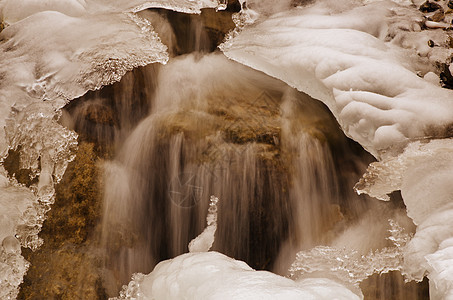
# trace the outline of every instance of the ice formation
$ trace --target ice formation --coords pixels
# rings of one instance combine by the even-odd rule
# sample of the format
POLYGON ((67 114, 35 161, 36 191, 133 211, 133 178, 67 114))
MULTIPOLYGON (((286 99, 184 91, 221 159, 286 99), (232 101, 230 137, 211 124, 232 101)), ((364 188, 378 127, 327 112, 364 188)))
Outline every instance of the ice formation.
POLYGON ((163 299, 169 300, 174 299, 287 299, 314 299, 318 300, 327 299, 344 299, 352 300, 361 298, 342 285, 330 279, 318 278, 307 279, 296 281, 265 271, 256 271, 252 269, 244 262, 235 260, 217 252, 203 252, 199 253, 187 253, 170 260, 159 263, 149 275, 135 275, 132 282, 123 290, 119 299, 134 299, 141 300, 154 299, 158 300, 163 299))
POLYGON ((130 1, 122 0, 50 0, 46 1, 32 0, 23 0, 19 1, 13 0, 2 0, 0 3, 0 9, 3 13, 3 20, 7 23, 13 23, 37 13, 47 11, 57 11, 72 17, 78 17, 89 14, 96 15, 107 13, 113 13, 136 12, 149 8, 164 8, 181 12, 190 13, 200 13, 202 8, 209 8, 226 9, 226 4, 225 0, 137 0, 130 1))
POLYGON ((430 280, 430 289, 433 299, 449 299, 453 290, 453 271, 451 267, 453 256, 452 248, 453 232, 453 224, 452 220, 453 208, 452 198, 453 194, 451 183, 453 179, 453 144, 451 139, 444 139, 421 142, 415 142, 408 145, 403 153, 396 157, 384 160, 370 165, 367 172, 355 188, 359 190, 382 199, 393 190, 401 190, 407 209, 407 213, 417 226, 416 234, 408 244, 404 254, 403 271, 408 278, 420 281, 427 275, 430 280))
POLYGON ((217 203, 219 199, 215 196, 211 196, 209 206, 207 220, 207 226, 202 233, 190 242, 188 246, 190 253, 199 252, 206 252, 210 250, 214 242, 215 234, 217 227, 217 203))
POLYGON ((395 221, 390 219, 389 222, 391 226, 389 240, 393 241, 394 247, 388 247, 363 255, 359 254, 358 251, 349 249, 323 246, 318 246, 306 251, 300 251, 297 255, 296 259, 289 269, 291 278, 303 278, 312 274, 320 274, 334 278, 347 286, 358 288, 359 283, 375 273, 380 274, 386 273, 397 270, 401 270, 403 261, 403 254, 411 236, 405 233, 402 227, 398 225, 395 221))

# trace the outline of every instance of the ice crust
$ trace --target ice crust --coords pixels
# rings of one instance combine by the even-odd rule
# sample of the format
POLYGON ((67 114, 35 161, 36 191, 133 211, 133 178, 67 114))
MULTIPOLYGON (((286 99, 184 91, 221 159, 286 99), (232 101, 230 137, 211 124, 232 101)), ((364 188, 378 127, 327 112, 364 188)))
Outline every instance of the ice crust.
POLYGON ((21 249, 19 240, 15 236, 17 227, 24 226, 26 222, 24 218, 30 207, 30 203, 35 203, 35 197, 30 190, 18 184, 12 179, 8 179, 5 171, 1 165, 0 168, 0 240, 2 244, 0 248, 0 299, 15 299, 18 292, 18 287, 22 280, 30 264, 21 256, 21 249))
POLYGON ((215 238, 215 234, 217 227, 217 204, 219 200, 216 196, 211 196, 209 206, 207 218, 207 226, 202 233, 190 242, 188 246, 189 252, 193 253, 198 252, 206 252, 210 250, 214 242, 215 238))
POLYGON ((203 252, 199 253, 187 253, 170 260, 160 262, 148 276, 136 275, 131 283, 123 291, 118 299, 135 299, 140 300, 153 299, 157 300, 188 299, 309 299, 321 300, 326 299, 359 299, 361 298, 342 285, 332 280, 320 278, 307 279, 296 282, 290 279, 265 271, 255 271, 242 261, 235 260, 217 252, 203 252))
MULTIPOLYGON (((344 1, 336 3, 332 1, 316 1, 315 4, 278 13, 266 18, 258 18, 254 24, 246 26, 239 32, 233 33, 221 47, 227 57, 273 76, 325 103, 336 117, 346 134, 358 142, 378 158, 400 152, 409 141, 429 136, 444 136, 453 117, 453 92, 439 87, 417 76, 417 72, 427 73, 434 62, 442 59, 428 47, 426 33, 419 32, 421 15, 415 9, 397 5, 390 1, 380 1, 364 5, 359 1, 344 1)), ((444 50, 446 57, 452 50, 444 50)))
POLYGON ((131 1, 123 0, 48 0, 44 1, 38 0, 2 0, 0 3, 0 11, 3 16, 3 19, 7 24, 16 22, 34 14, 46 11, 55 11, 60 12, 68 16, 77 17, 83 16, 88 14, 95 15, 110 13, 136 12, 150 8, 162 8, 187 13, 200 13, 202 8, 210 8, 225 9, 226 2, 223 0, 153 0, 149 1, 143 0, 135 0, 131 1))
POLYGON ((427 275, 430 280, 430 290, 433 291, 432 299, 449 299, 453 292, 453 271, 451 263, 453 259, 452 243, 453 239, 453 188, 451 184, 453 180, 453 139, 442 139, 422 142, 415 142, 408 145, 403 153, 396 157, 383 160, 370 165, 367 172, 356 186, 358 190, 383 199, 394 190, 401 190, 407 209, 407 214, 417 226, 416 234, 408 244, 404 252, 404 258, 403 271, 408 279, 420 281, 427 275))
POLYGON ((401 271, 403 263, 403 254, 411 237, 409 234, 405 233, 404 229, 398 224, 390 218, 389 222, 391 227, 389 231, 390 235, 387 239, 393 242, 394 247, 387 247, 375 251, 371 251, 365 255, 361 254, 355 249, 340 248, 336 247, 320 246, 304 251, 297 253, 296 259, 289 269, 290 275, 292 279, 305 278, 308 276, 321 275, 334 279, 353 289, 359 289, 359 283, 375 273, 380 274, 387 273, 391 271, 401 271))

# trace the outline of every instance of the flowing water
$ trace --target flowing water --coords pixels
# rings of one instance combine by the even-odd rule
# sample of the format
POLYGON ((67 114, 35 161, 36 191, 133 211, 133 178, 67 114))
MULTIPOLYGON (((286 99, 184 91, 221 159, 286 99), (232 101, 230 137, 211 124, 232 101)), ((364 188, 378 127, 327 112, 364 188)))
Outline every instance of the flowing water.
MULTIPOLYGON (((101 242, 105 257, 103 270, 106 290, 110 296, 116 296, 122 284, 126 284, 134 272, 149 273, 158 262, 185 253, 189 242, 204 229, 210 194, 219 197, 218 225, 213 249, 236 259, 244 260, 255 269, 268 269, 285 276, 297 252, 322 245, 354 248, 364 254, 388 245, 388 218, 396 218, 405 223, 397 203, 379 203, 354 193, 352 188, 372 158, 344 136, 328 109, 315 100, 266 75, 230 61, 218 52, 206 53, 211 44, 201 21, 191 22, 189 40, 178 42, 179 52, 195 52, 175 57, 165 66, 149 66, 127 74, 120 84, 91 94, 68 108, 73 129, 102 145, 112 145, 112 158, 104 163, 104 197, 101 242)), ((392 292, 365 293, 372 299, 389 299, 388 295, 402 294, 392 299, 405 299, 401 279, 392 279, 390 288, 387 279, 374 279, 364 285, 364 290, 392 292)), ((409 288, 415 296, 416 286, 409 288)))

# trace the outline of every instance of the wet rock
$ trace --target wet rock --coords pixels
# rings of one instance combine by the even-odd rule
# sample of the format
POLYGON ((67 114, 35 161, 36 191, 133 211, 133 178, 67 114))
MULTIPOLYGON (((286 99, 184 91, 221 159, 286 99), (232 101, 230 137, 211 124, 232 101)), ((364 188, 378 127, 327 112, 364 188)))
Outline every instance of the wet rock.
POLYGON ((32 184, 37 182, 37 178, 32 178, 32 172, 28 169, 22 169, 20 166, 20 156, 19 154, 21 149, 20 147, 15 151, 10 149, 6 158, 4 162, 4 167, 8 173, 9 177, 14 177, 19 183, 23 184, 28 187, 32 184))
POLYGON ((446 88, 453 89, 453 77, 452 75, 448 64, 442 64, 441 69, 440 77, 442 84, 442 86, 446 88))
POLYGON ((184 54, 196 51, 203 52, 213 52, 223 40, 225 35, 231 30, 235 28, 232 18, 233 11, 219 11, 217 12, 213 9, 203 9, 201 15, 191 15, 170 11, 167 12, 168 19, 174 30, 177 41, 177 54, 184 54))
POLYGON ((216 51, 218 45, 222 43, 226 34, 235 28, 232 18, 233 13, 240 11, 241 7, 237 0, 229 0, 227 9, 222 11, 217 11, 214 9, 202 9, 201 15, 191 15, 170 11, 164 11, 175 33, 177 42, 177 48, 176 53, 181 54, 190 53, 195 51, 208 52, 216 51))
POLYGON ((225 141, 237 144, 251 143, 253 142, 271 145, 277 147, 280 139, 281 123, 281 116, 279 102, 280 100, 273 97, 267 93, 263 93, 255 97, 255 100, 249 103, 246 101, 235 101, 235 99, 230 100, 225 110, 228 110, 228 121, 223 128, 225 141))
POLYGON ((81 140, 94 143, 96 152, 104 157, 112 155, 112 148, 114 143, 114 139, 120 135, 120 131, 124 134, 130 130, 142 119, 147 115, 150 108, 150 98, 154 92, 156 75, 160 67, 157 63, 144 67, 135 69, 124 76, 121 81, 97 91, 90 91, 80 98, 72 100, 64 109, 64 113, 61 121, 63 125, 77 132, 81 140))
POLYGON ((421 284, 414 281, 406 283, 403 277, 399 272, 394 271, 384 274, 374 274, 359 284, 365 299, 369 300, 388 299, 403 299, 401 295, 404 295, 404 299, 416 299, 420 300, 424 299, 428 299, 427 295, 429 294, 429 285, 426 277, 421 284))
POLYGON ((108 125, 112 126, 117 124, 118 123, 115 119, 114 113, 112 109, 108 106, 97 104, 93 104, 88 106, 86 110, 83 112, 86 114, 82 117, 88 121, 98 124, 108 125))
POLYGON ((453 39, 450 35, 447 41, 447 46, 451 48, 453 48, 453 39))
POLYGON ((108 298, 103 289, 101 280, 99 276, 98 266, 100 262, 95 260, 90 254, 87 249, 79 249, 76 253, 74 248, 68 245, 68 247, 55 250, 50 250, 46 253, 42 253, 39 256, 45 263, 37 265, 32 264, 25 278, 20 292, 17 299, 25 299, 29 300, 44 299, 54 299, 77 300, 81 299, 94 300, 103 300, 108 298))
POLYGON ((201 16, 203 20, 207 33, 212 43, 216 47, 222 42, 224 38, 227 33, 235 28, 235 26, 232 20, 232 11, 227 11, 219 14, 219 13, 212 9, 207 9, 202 12, 201 16))
POLYGON ((241 6, 238 0, 228 0, 227 11, 235 12, 239 12, 241 10, 241 6))
POLYGON ((442 6, 436 3, 428 1, 424 2, 419 8, 419 10, 425 13, 437 11, 435 10, 442 10, 443 12, 442 6))
POLYGON ((428 18, 431 20, 435 22, 439 22, 444 20, 445 16, 444 12, 442 10, 438 10, 440 11, 436 11, 431 17, 428 18))

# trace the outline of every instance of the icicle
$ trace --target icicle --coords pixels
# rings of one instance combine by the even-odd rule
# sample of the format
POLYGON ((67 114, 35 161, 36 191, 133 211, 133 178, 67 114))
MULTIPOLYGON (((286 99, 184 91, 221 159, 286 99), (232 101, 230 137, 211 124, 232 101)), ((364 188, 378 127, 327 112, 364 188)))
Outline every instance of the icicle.
MULTIPOLYGON (((202 233, 190 242, 188 246, 189 252, 193 253, 200 252, 208 252, 211 248, 213 244, 217 227, 217 204, 219 200, 218 197, 211 195, 210 200, 207 218, 207 226, 202 233)), ((140 273, 136 273, 132 275, 132 280, 128 285, 124 285, 121 292, 119 297, 111 298, 109 300, 120 300, 124 299, 137 300, 145 300, 150 298, 145 296, 139 286, 143 283, 144 278, 154 273, 152 273, 146 276, 140 273)), ((159 267, 159 265, 152 271, 155 272, 159 267)))
POLYGON ((206 252, 210 250, 214 242, 216 229, 217 229, 217 203, 219 200, 218 198, 212 195, 210 199, 207 218, 207 226, 202 233, 190 242, 188 246, 190 253, 199 252, 206 252))
POLYGON ((362 281, 374 274, 381 274, 396 270, 401 271, 402 267, 403 255, 406 245, 410 240, 412 236, 404 232, 404 228, 398 225, 396 221, 390 219, 389 222, 391 228, 389 231, 390 235, 387 239, 394 243, 394 247, 387 247, 380 250, 372 251, 365 255, 361 255, 357 251, 343 248, 341 249, 325 246, 318 246, 312 249, 304 251, 300 251, 297 255, 296 261, 292 264, 289 270, 290 277, 296 280, 304 277, 304 275, 317 272, 327 274, 329 274, 347 286, 357 286, 362 281))

